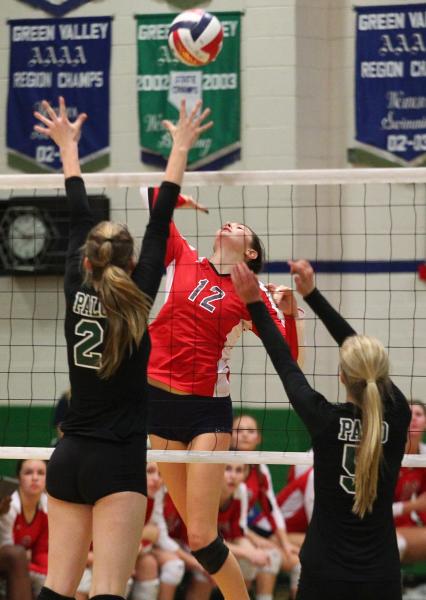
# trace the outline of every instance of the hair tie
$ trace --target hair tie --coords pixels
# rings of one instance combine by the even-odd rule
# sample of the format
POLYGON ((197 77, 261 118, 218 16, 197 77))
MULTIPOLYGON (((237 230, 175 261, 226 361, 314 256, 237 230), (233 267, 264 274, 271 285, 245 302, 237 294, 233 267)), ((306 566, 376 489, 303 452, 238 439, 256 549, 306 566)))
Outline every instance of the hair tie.
POLYGON ((109 237, 107 238, 103 238, 103 239, 102 243, 107 242, 108 242, 112 243, 114 240, 114 238, 109 237))
POLYGON ((374 379, 366 379, 366 382, 367 384, 372 383, 376 383, 376 380, 374 379))

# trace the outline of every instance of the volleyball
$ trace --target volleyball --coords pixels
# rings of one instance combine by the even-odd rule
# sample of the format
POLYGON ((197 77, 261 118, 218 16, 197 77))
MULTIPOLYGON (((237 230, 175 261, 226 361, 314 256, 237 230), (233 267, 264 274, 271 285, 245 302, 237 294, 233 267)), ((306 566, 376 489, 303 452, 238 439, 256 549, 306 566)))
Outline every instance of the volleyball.
POLYGON ((170 25, 168 39, 170 48, 178 60, 187 65, 196 67, 206 65, 215 60, 221 50, 223 41, 223 28, 218 18, 211 14, 200 9, 195 9, 182 12, 176 17, 170 25))

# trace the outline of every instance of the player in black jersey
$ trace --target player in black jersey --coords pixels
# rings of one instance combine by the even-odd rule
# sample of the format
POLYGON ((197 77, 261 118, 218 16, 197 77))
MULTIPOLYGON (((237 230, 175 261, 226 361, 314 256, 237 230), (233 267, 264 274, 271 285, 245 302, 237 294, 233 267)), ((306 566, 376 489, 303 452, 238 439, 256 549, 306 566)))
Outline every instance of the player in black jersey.
POLYGON ((90 544, 93 540, 94 559, 91 600, 121 600, 135 562, 143 527, 146 505, 146 369, 150 348, 147 326, 147 318, 161 280, 170 221, 180 188, 189 150, 198 138, 212 123, 202 124, 209 111, 199 114, 200 102, 188 116, 183 101, 178 123, 164 122, 174 141, 157 203, 148 223, 139 258, 135 264, 133 257, 133 240, 126 226, 104 221, 94 227, 78 160, 78 140, 86 115, 81 115, 72 123, 68 120, 65 103, 61 97, 58 116, 47 102, 42 103, 47 114, 34 113, 42 124, 35 127, 37 132, 47 135, 59 146, 64 170, 66 190, 71 209, 69 242, 64 283, 66 302, 65 330, 72 395, 69 410, 61 426, 64 434, 53 454, 48 468, 47 489, 49 496, 49 561, 47 578, 38 600, 66 600, 73 597, 83 573, 90 544))
POLYGON ((347 390, 347 403, 331 404, 311 387, 291 355, 287 344, 277 330, 259 298, 258 283, 254 274, 241 264, 234 268, 232 276, 240 297, 245 301, 267 351, 282 382, 290 402, 305 424, 311 436, 314 455, 315 495, 313 514, 301 552, 302 571, 297 598, 301 600, 401 600, 400 565, 392 512, 393 495, 403 455, 410 418, 409 406, 403 394, 389 379, 387 354, 379 341, 369 337, 357 335, 350 325, 332 307, 315 287, 312 267, 305 261, 289 262, 297 290, 322 321, 340 347, 340 377, 347 390))

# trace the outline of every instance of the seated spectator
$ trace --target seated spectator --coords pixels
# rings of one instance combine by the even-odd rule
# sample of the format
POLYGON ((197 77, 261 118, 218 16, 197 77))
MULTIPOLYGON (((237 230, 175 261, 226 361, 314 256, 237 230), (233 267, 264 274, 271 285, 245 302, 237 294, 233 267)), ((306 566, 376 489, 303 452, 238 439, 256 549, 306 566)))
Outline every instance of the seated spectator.
MULTIPOLYGON (((257 547, 253 544, 248 535, 247 518, 247 511, 249 503, 247 486, 243 483, 247 469, 244 465, 226 465, 223 485, 220 498, 218 521, 218 531, 239 562, 248 590, 251 586, 259 573, 271 575, 275 578, 281 567, 281 554, 278 548, 273 546, 262 548, 257 547)), ((256 600, 273 600, 273 589, 270 594, 260 590, 256 579, 256 600)))
POLYGON ((185 564, 178 554, 180 546, 169 536, 164 516, 164 500, 165 490, 156 463, 147 463, 147 480, 148 502, 141 548, 136 563, 131 598, 133 600, 169 600, 173 600, 177 587, 182 581, 185 570, 185 564))
POLYGON ((180 549, 178 552, 179 557, 184 561, 186 570, 191 576, 186 591, 185 600, 209 600, 215 583, 204 569, 192 555, 189 547, 186 528, 169 494, 166 493, 164 499, 164 517, 170 537, 178 543, 180 549))
MULTIPOLYGON (((312 515, 314 498, 314 475, 313 468, 310 467, 306 470, 301 468, 301 474, 295 478, 297 471, 293 471, 289 481, 276 496, 276 500, 283 517, 289 539, 294 546, 300 549, 303 543, 308 525, 312 515)), ((253 528, 262 536, 272 540, 274 535, 269 520, 262 512, 254 519, 253 528)), ((290 598, 295 598, 297 593, 298 583, 300 575, 300 563, 292 567, 290 574, 290 598)))
MULTIPOLYGON (((398 480, 395 490, 393 509, 399 550, 402 563, 410 563, 426 559, 426 468, 419 468, 401 467, 398 480)), ((424 432, 426 428, 426 406, 420 401, 414 400, 410 403, 411 415, 411 421, 405 450, 405 454, 426 454, 426 445, 422 442, 424 432)))
MULTIPOLYGON (((303 542, 305 532, 312 515, 314 495, 314 477, 313 468, 311 467, 297 477, 291 479, 290 483, 286 484, 276 496, 277 503, 284 520, 288 536, 291 542, 297 546, 300 547, 303 542)), ((273 533, 268 518, 261 512, 254 520, 253 526, 262 536, 267 537, 272 536, 273 533)))
MULTIPOLYGON (((284 520, 277 504, 272 484, 272 480, 268 466, 264 464, 258 465, 249 465, 245 482, 248 489, 249 506, 248 511, 248 527, 247 536, 257 548, 269 549, 278 548, 281 553, 283 571, 290 571, 299 566, 298 548, 291 543, 286 532, 284 520), (254 521, 260 510, 267 519, 274 535, 267 539, 257 533, 254 521)), ((235 417, 233 424, 233 439, 232 444, 235 449, 243 451, 255 451, 261 442, 261 435, 256 420, 247 414, 235 417)), ((276 581, 276 574, 261 570, 257 578, 257 592, 267 598, 272 596, 276 581)))
MULTIPOLYGON (((46 463, 41 460, 28 460, 18 461, 17 472, 19 484, 18 490, 13 493, 8 511, 0 517, 0 553, 15 553, 12 549, 15 544, 24 548, 28 561, 28 570, 34 596, 37 596, 44 582, 47 572, 48 532, 47 509, 47 496, 44 491, 46 475, 46 463)), ((19 596, 19 600, 24 600, 27 585, 22 582, 22 596, 19 596)))

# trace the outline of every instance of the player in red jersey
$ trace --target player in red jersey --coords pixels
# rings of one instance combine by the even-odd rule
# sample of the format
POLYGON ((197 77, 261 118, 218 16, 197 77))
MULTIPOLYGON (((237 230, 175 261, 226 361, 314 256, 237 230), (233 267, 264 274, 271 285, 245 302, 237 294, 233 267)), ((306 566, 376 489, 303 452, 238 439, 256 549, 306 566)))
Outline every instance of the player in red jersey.
MULTIPOLYGON (((402 562, 409 563, 426 560, 426 468, 419 468, 401 467, 395 491, 393 510, 397 532, 398 545, 402 562)), ((405 450, 405 454, 426 454, 426 446, 422 441, 424 432, 426 428, 426 407, 421 401, 415 400, 410 403, 411 413, 411 422, 405 450)))
POLYGON ((30 557, 28 567, 34 595, 38 594, 43 585, 47 572, 48 534, 47 505, 47 497, 44 492, 46 476, 46 462, 39 460, 25 460, 19 462, 17 471, 19 482, 19 489, 12 494, 9 510, 6 514, 0 517, 0 546, 20 545, 25 548, 30 557))
MULTIPOLYGON (((167 268, 167 300, 150 329, 152 348, 148 370, 148 380, 150 384, 149 430, 152 447, 158 449, 229 450, 232 426, 232 405, 229 393, 229 365, 230 351, 243 329, 253 329, 248 311, 235 292, 230 276, 231 266, 244 259, 253 271, 260 272, 263 260, 262 244, 257 236, 248 226, 229 221, 216 234, 212 255, 209 259, 199 256, 197 252, 180 234, 175 225, 171 224, 165 263, 167 268)), ((225 597, 230 600, 242 600, 248 596, 236 562, 217 534, 216 520, 223 475, 223 465, 203 464, 161 464, 161 471, 169 492, 187 527, 189 545, 198 561, 213 577, 225 597)), ((266 287, 260 284, 261 295, 275 322, 292 347, 293 356, 297 358, 297 334, 294 316, 298 313, 290 292, 284 315, 278 311, 266 287)), ((144 193, 151 206, 156 200, 156 190, 144 193)), ((188 198, 180 197, 181 203, 188 202, 188 198)))

